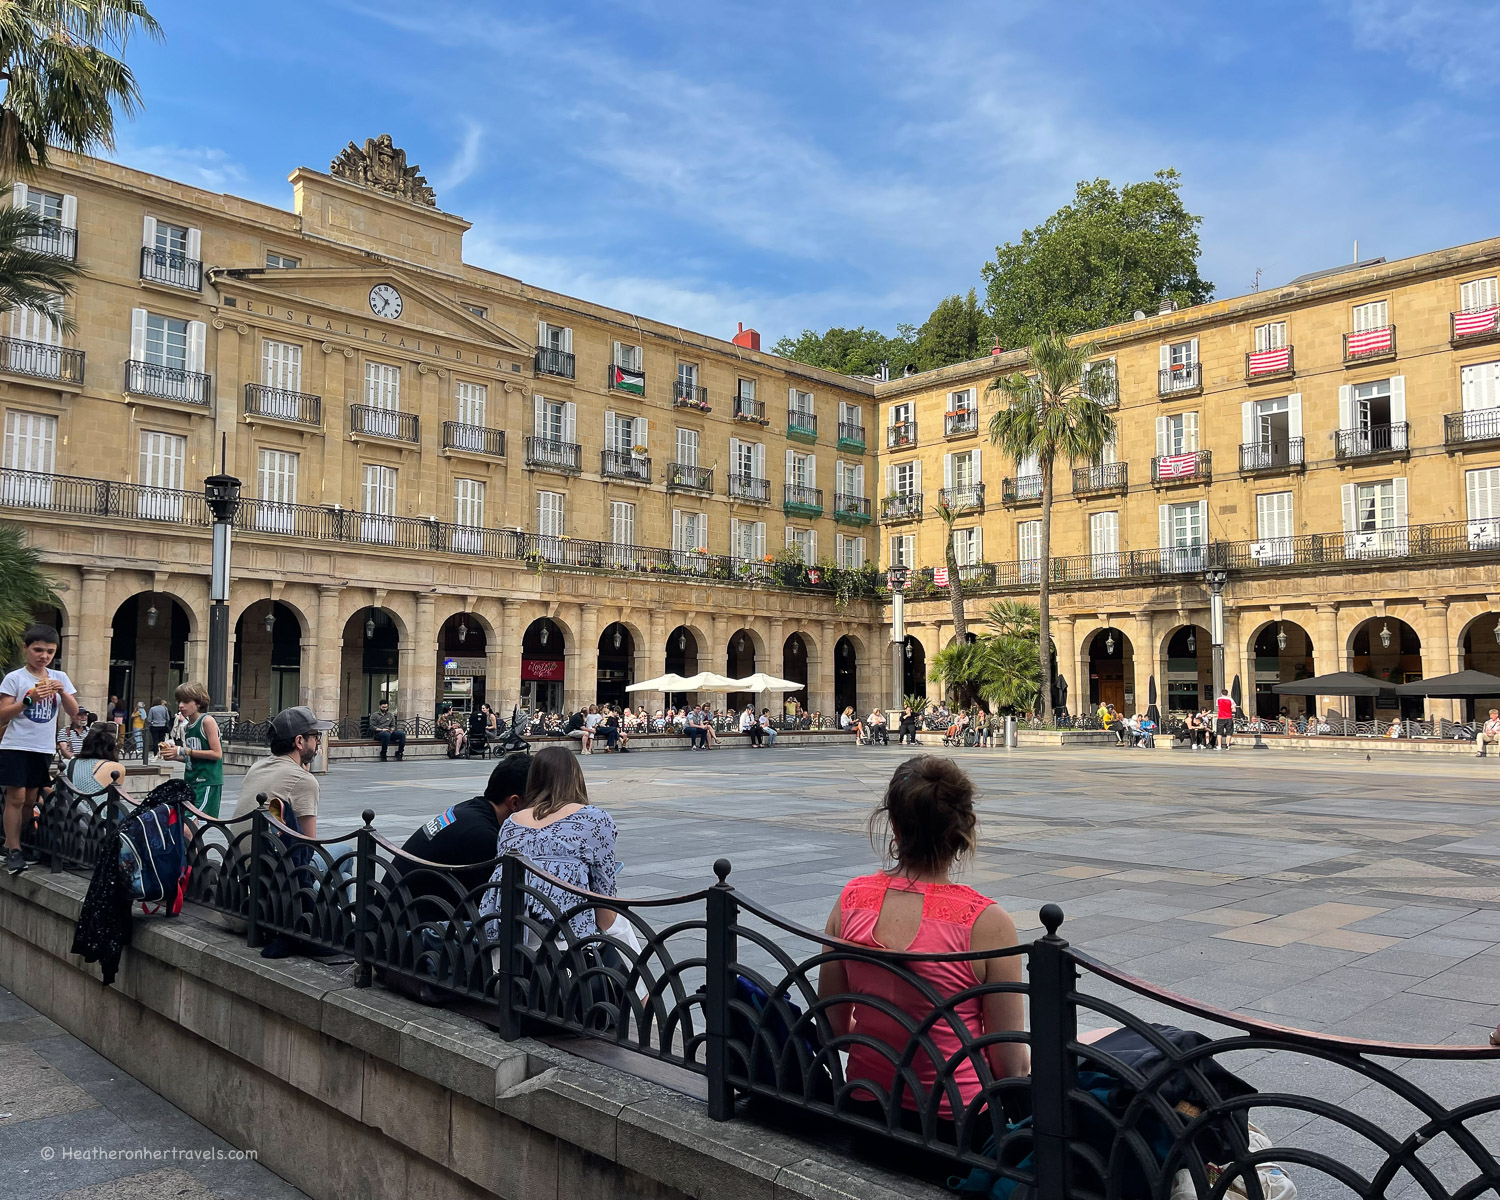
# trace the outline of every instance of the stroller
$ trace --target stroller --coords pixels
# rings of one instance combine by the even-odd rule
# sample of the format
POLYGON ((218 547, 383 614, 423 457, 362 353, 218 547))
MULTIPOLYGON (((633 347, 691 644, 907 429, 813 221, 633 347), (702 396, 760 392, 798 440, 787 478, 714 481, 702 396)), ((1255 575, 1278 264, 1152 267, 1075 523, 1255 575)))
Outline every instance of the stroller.
POLYGON ((484 759, 489 753, 489 733, 487 721, 483 709, 475 709, 469 715, 467 735, 467 756, 484 759))

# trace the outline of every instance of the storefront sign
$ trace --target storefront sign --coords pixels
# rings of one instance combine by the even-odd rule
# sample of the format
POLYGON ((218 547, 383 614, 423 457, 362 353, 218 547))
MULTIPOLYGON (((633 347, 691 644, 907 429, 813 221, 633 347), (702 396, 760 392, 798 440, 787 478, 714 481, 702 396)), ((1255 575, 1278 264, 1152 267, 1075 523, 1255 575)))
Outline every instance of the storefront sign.
POLYGON ((522 659, 521 677, 523 681, 559 681, 563 679, 565 664, 563 660, 522 659))
POLYGON ((482 657, 472 656, 470 657, 444 657, 443 662, 443 672, 445 676, 454 677, 463 676, 482 677, 486 675, 487 660, 482 657))

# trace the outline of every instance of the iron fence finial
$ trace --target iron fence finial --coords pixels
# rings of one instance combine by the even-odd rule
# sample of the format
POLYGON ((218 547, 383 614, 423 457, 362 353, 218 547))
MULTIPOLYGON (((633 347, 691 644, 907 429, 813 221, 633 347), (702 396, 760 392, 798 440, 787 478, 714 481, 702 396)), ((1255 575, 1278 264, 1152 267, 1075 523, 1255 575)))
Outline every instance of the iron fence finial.
POLYGON ((1058 930, 1064 919, 1064 913, 1061 907, 1054 903, 1050 903, 1043 906, 1039 911, 1040 918, 1047 932, 1046 936, 1050 939, 1058 940, 1058 930))
POLYGON ((713 865, 713 869, 720 885, 727 886, 727 878, 732 869, 730 861, 726 858, 719 858, 713 865))

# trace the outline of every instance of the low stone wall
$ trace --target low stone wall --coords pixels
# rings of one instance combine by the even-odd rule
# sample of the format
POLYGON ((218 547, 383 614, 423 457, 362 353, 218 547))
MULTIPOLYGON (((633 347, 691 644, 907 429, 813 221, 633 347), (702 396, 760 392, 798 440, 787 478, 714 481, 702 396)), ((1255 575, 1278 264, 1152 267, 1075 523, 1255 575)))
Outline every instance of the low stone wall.
MULTIPOLYGON (((1017 732, 1018 747, 1057 746, 1101 746, 1118 744, 1115 735, 1109 730, 1057 730, 1020 728, 1017 732)), ((917 736, 920 744, 929 746, 942 745, 944 734, 940 731, 920 731, 917 736)), ((1000 747, 1003 735, 997 730, 995 738, 996 749, 1000 747)))
POLYGON ((508 1043, 475 1021, 373 988, 354 988, 345 969, 299 959, 267 960, 190 907, 179 919, 139 918, 113 987, 68 952, 87 880, 34 868, 21 876, 0 875, 0 978, 16 995, 232 1144, 257 1151, 262 1163, 316 1200, 484 1200, 676 1200, 687 1197, 936 1199, 948 1193, 865 1165, 814 1143, 740 1119, 722 1124, 709 1120, 703 1103, 656 1083, 581 1059, 530 1038, 508 1043))

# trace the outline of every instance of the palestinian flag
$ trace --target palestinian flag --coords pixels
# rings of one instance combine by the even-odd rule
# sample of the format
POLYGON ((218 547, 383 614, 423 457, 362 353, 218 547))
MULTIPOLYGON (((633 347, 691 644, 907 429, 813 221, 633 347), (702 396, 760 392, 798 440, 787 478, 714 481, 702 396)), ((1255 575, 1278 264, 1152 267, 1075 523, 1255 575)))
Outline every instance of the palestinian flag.
POLYGON ((610 388, 640 396, 644 396, 645 384, 645 373, 617 366, 611 366, 610 381, 610 388))

